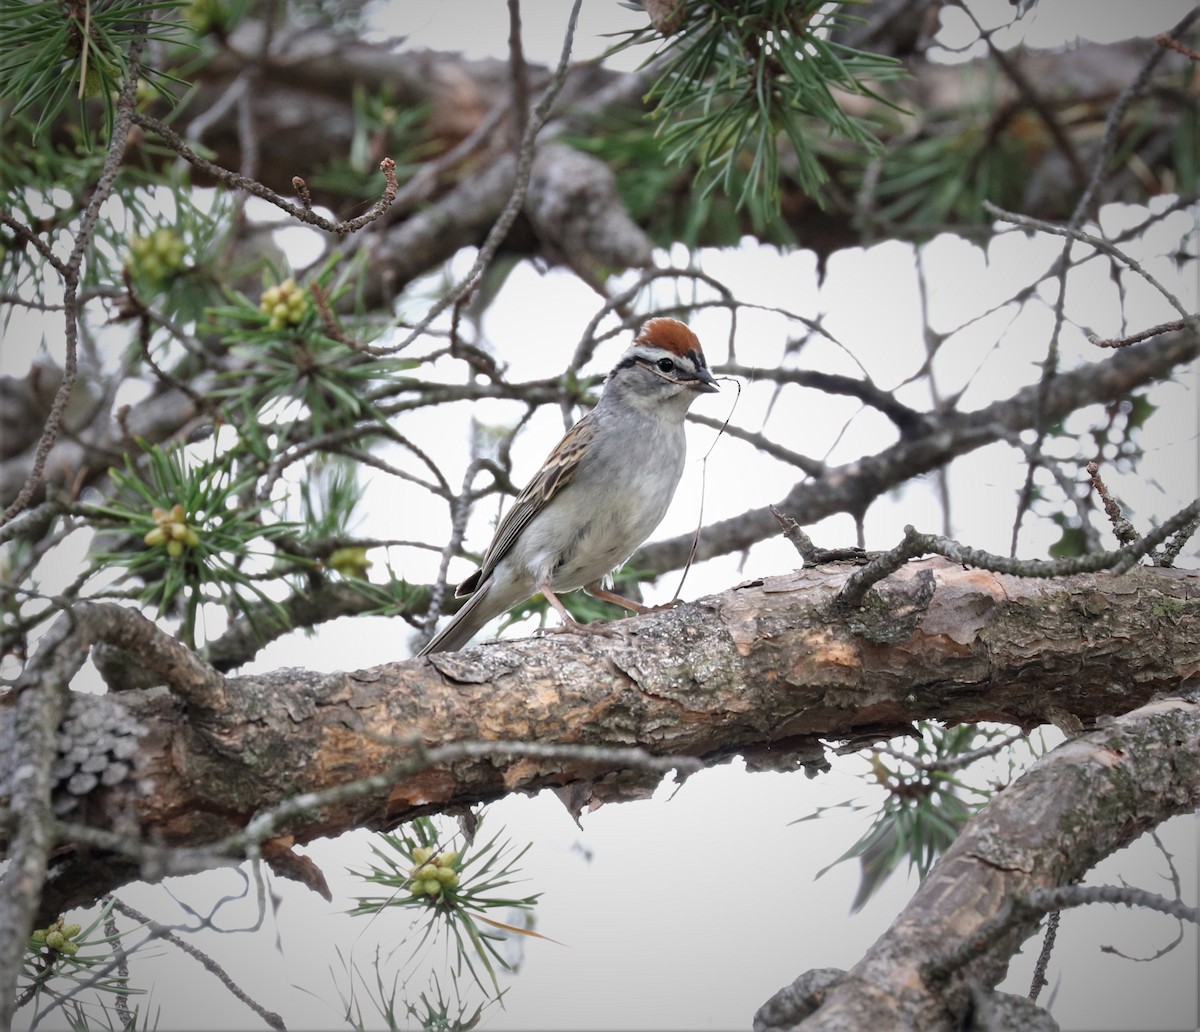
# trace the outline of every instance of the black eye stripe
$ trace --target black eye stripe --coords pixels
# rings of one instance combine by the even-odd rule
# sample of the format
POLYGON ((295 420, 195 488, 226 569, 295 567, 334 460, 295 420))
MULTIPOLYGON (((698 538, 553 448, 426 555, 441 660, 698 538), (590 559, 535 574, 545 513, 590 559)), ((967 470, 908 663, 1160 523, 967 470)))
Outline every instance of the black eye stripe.
POLYGON ((660 375, 672 373, 691 379, 696 378, 696 370, 707 369, 703 354, 692 348, 684 355, 653 358, 644 354, 632 353, 622 358, 614 368, 614 372, 635 366, 641 366, 660 375), (670 363, 670 369, 664 368, 662 363, 670 363))

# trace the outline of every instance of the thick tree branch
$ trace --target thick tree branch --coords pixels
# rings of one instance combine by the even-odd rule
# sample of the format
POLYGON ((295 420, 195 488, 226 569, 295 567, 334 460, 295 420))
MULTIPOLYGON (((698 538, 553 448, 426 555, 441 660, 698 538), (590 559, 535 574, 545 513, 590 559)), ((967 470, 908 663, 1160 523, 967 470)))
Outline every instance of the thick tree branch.
MULTIPOLYGON (((293 670, 224 680, 225 709, 190 715, 162 691, 129 691, 115 697, 146 730, 140 761, 156 790, 146 797, 124 782, 106 791, 137 817, 141 836, 172 846, 204 847, 238 833, 253 817, 296 794, 318 793, 394 769, 419 741, 424 748, 504 738, 559 746, 643 744, 652 755, 683 755, 713 764, 737 752, 785 769, 823 762, 821 742, 876 741, 905 731, 915 719, 994 720, 1030 727, 1065 713, 1084 721, 1130 709, 1157 693, 1175 690, 1200 669, 1200 573, 1139 568, 1122 577, 1098 574, 1042 582, 967 570, 939 559, 909 564, 888 581, 881 604, 851 618, 831 603, 850 572, 809 569, 741 587, 679 609, 614 625, 615 636, 518 641, 359 671, 325 675, 293 670)), ((411 817, 506 794, 591 780, 597 799, 636 796, 657 779, 590 761, 495 756, 446 762, 316 809, 301 808, 276 829, 302 842, 355 827, 388 828, 411 817)), ((64 862, 46 897, 60 903, 81 869, 64 862)))
POLYGON ((1076 882, 1098 861, 1172 815, 1191 812, 1200 807, 1200 704, 1194 698, 1154 701, 1054 750, 985 807, 940 859, 890 929, 847 974, 826 974, 819 994, 808 990, 813 972, 778 993, 755 1015, 755 1032, 783 1029, 911 1028, 931 1032, 972 1028, 971 1010, 1003 977, 1012 954, 1035 930, 1041 914, 1056 901, 1044 891, 1076 882), (964 964, 963 945, 972 959, 964 964), (1038 905, 1024 905, 1031 896, 1038 905))

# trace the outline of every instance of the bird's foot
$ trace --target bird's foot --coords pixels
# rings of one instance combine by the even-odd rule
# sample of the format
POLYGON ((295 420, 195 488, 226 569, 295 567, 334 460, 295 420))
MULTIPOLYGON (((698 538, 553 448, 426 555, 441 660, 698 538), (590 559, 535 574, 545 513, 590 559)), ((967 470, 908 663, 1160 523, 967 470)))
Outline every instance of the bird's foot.
POLYGON ((600 621, 584 624, 573 619, 560 625, 543 627, 540 633, 544 636, 561 634, 566 633, 600 635, 608 637, 618 637, 620 632, 608 621, 600 621))

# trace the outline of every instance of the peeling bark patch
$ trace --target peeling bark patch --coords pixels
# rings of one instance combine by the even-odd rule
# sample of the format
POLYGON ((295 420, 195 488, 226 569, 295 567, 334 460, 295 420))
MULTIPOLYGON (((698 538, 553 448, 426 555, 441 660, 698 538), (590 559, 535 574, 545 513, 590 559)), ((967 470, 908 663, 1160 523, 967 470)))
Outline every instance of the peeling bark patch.
POLYGON ((1096 761, 1104 766, 1111 768, 1115 768, 1123 763, 1125 759, 1124 753, 1119 750, 1107 747, 1096 750, 1093 755, 1096 761))
POLYGON ((946 637, 960 645, 967 645, 976 640, 980 631, 989 623, 999 604, 1007 600, 1008 595, 996 575, 989 572, 976 570, 948 579, 942 570, 935 572, 938 589, 920 625, 924 634, 946 637))
POLYGON ((451 799, 458 785, 458 781, 449 772, 439 769, 431 769, 422 772, 393 787, 388 797, 386 806, 389 814, 401 812, 413 807, 419 807, 443 803, 451 799))
POLYGON ((368 746, 364 745, 363 736, 357 730, 347 729, 340 723, 326 728, 315 754, 320 757, 321 768, 319 778, 315 779, 321 788, 337 784, 349 777, 360 768, 362 754, 368 746))
POLYGON ((447 680, 462 684, 487 684, 493 679, 493 671, 486 663, 472 659, 465 659, 457 652, 436 653, 426 658, 427 662, 437 670, 447 680))
POLYGON ((748 658, 762 642, 785 636, 795 630, 796 614, 810 612, 815 620, 820 606, 833 598, 848 575, 830 576, 804 570, 785 575, 763 578, 759 583, 762 597, 773 600, 770 606, 762 605, 753 581, 739 585, 739 594, 718 607, 712 607, 718 614, 722 624, 739 657, 748 658), (794 595, 795 599, 785 603, 786 609, 780 609, 778 596, 794 595))
POLYGON ((802 652, 806 654, 806 660, 788 670, 786 679, 790 683, 798 685, 831 685, 844 686, 848 683, 856 683, 859 679, 862 667, 862 659, 859 648, 851 640, 835 637, 833 633, 824 629, 813 629, 803 637, 802 652))
POLYGON ((746 588, 761 586, 765 594, 792 592, 811 586, 812 582, 810 577, 806 582, 805 571, 798 570, 788 574, 769 577, 743 583, 739 588, 746 588))

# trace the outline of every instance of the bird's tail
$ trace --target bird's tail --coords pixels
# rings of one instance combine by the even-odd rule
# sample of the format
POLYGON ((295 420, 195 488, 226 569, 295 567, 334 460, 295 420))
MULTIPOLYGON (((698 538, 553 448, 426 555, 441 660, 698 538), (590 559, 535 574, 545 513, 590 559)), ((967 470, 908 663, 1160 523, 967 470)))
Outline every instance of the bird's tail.
POLYGON ((506 611, 518 602, 521 598, 503 599, 494 599, 490 584, 474 593, 471 597, 446 625, 419 651, 418 656, 424 656, 438 652, 456 651, 461 648, 490 620, 506 611))

